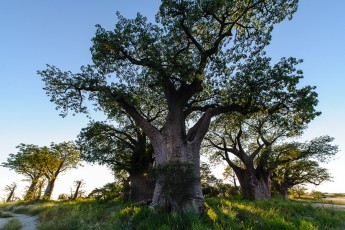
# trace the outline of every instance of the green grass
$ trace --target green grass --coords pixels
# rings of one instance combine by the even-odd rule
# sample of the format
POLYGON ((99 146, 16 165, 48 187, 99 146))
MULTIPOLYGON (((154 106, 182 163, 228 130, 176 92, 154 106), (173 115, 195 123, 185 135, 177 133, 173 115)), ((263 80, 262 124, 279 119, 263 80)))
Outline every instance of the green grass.
POLYGON ((1 212, 0 210, 0 218, 8 218, 12 217, 12 215, 7 213, 1 212))
POLYGON ((153 210, 146 206, 137 207, 130 204, 117 202, 101 203, 89 200, 81 201, 57 202, 19 203, 6 208, 24 213, 39 215, 40 223, 37 228, 38 230, 71 229, 75 230, 82 229, 116 229, 126 229, 149 230, 153 229, 162 230, 184 230, 188 229, 195 230, 214 229, 218 230, 229 229, 244 229, 287 230, 301 229, 307 230, 322 229, 345 229, 345 211, 333 209, 319 208, 315 208, 308 204, 304 204, 293 202, 287 202, 283 200, 259 201, 253 202, 229 198, 207 198, 205 201, 205 213, 200 216, 190 210, 182 214, 172 213, 170 214, 153 210))
POLYGON ((22 226, 21 222, 17 219, 12 219, 6 223, 1 229, 0 227, 0 230, 20 230, 22 226))

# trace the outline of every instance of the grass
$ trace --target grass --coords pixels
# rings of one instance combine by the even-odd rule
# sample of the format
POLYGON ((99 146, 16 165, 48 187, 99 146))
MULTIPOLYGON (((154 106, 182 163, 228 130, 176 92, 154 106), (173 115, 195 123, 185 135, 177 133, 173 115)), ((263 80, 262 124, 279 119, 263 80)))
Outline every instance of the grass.
POLYGON ((200 216, 193 212, 188 210, 184 213, 180 214, 174 213, 170 214, 153 210, 146 206, 137 207, 130 204, 117 202, 101 203, 91 200, 58 202, 20 203, 5 208, 19 212, 39 215, 40 223, 36 229, 43 230, 50 229, 54 230, 63 229, 103 229, 128 229, 147 230, 151 229, 164 230, 175 230, 184 229, 199 230, 214 229, 218 230, 227 229, 241 229, 245 230, 250 229, 254 230, 257 229, 285 229, 289 230, 300 229, 310 230, 319 229, 345 229, 345 212, 340 210, 321 208, 315 208, 308 204, 304 204, 275 199, 268 201, 261 201, 251 202, 238 199, 218 198, 207 198, 205 201, 205 213, 200 216))
POLYGON ((10 214, 6 213, 0 211, 0 218, 7 218, 14 217, 10 214))
POLYGON ((18 230, 22 228, 22 226, 21 222, 17 219, 12 219, 6 223, 1 229, 0 227, 0 230, 18 230))

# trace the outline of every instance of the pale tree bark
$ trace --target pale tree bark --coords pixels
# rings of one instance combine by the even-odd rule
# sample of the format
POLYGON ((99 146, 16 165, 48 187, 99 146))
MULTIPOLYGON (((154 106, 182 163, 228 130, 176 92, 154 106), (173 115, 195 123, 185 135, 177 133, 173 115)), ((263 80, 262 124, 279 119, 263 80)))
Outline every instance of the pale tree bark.
POLYGON ((24 200, 31 200, 35 199, 36 192, 38 183, 38 180, 32 180, 32 181, 24 197, 24 200))
POLYGON ((39 181, 38 188, 36 195, 36 199, 39 200, 41 197, 43 188, 45 181, 44 179, 43 179, 39 181))
MULTIPOLYGON (((168 193, 174 193, 174 196, 167 197, 165 189, 168 185, 164 184, 165 180, 158 175, 152 200, 151 206, 154 207, 164 206, 171 210, 178 209, 177 212, 188 208, 192 208, 198 212, 202 212, 204 199, 202 192, 200 178, 200 147, 202 138, 196 139, 197 135, 188 136, 185 132, 185 127, 183 114, 181 108, 171 108, 169 115, 168 113, 167 121, 162 132, 157 138, 163 141, 152 141, 155 152, 157 167, 169 165, 171 163, 178 163, 182 165, 186 164, 191 167, 190 175, 187 176, 194 179, 191 183, 183 184, 183 181, 176 181, 178 185, 183 186, 183 189, 177 187, 168 193)), ((178 178, 177 175, 182 173, 178 171, 174 171, 170 176, 178 178)))
POLYGON ((54 178, 53 178, 49 180, 44 193, 43 198, 43 199, 47 199, 50 200, 54 189, 56 179, 54 178))

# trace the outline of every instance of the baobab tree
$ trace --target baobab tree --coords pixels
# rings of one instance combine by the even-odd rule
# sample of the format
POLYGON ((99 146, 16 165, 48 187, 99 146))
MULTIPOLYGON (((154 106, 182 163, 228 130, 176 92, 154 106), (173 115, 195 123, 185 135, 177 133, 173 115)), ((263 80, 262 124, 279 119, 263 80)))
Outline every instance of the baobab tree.
POLYGON ((24 196, 24 200, 31 200, 35 199, 36 191, 44 175, 43 171, 43 167, 41 167, 39 163, 40 157, 40 149, 37 145, 27 144, 21 144, 16 147, 19 151, 15 154, 9 154, 7 161, 2 163, 1 166, 8 168, 15 171, 17 173, 25 176, 26 180, 30 182, 30 184, 24 196))
MULTIPOLYGON (((296 60, 284 59, 272 67, 267 65, 263 50, 270 43, 273 26, 291 16, 297 9, 297 0, 276 0, 269 2, 262 0, 238 1, 183 0, 179 1, 163 0, 155 24, 149 22, 139 13, 135 19, 126 19, 118 13, 118 19, 114 31, 107 31, 98 25, 91 50, 94 65, 81 67, 81 73, 64 72, 54 66, 48 65, 47 69, 38 72, 45 84, 46 93, 57 106, 66 116, 68 109, 77 112, 87 112, 87 106, 84 102, 88 100, 94 101, 97 107, 105 112, 111 108, 121 108, 130 116, 149 138, 154 150, 156 166, 161 167, 175 165, 177 170, 186 165, 192 166, 192 176, 200 179, 200 146, 207 132, 212 118, 224 113, 239 113, 244 115, 259 111, 283 113, 289 108, 310 110, 310 114, 317 113, 313 110, 317 102, 313 87, 305 87, 298 89, 297 84, 292 84, 288 89, 284 87, 291 77, 300 73, 295 70, 296 60), (139 112, 151 101, 153 106, 157 99, 159 104, 167 109, 162 123, 156 124, 139 112), (265 81, 255 82, 257 75, 266 75, 265 81), (257 88, 251 88, 254 81, 257 88)), ((166 182, 157 178, 151 206, 170 206, 179 211, 191 206, 200 213, 203 209, 203 198, 200 181, 196 179, 191 183, 186 184, 177 197, 182 197, 182 201, 167 200, 163 192, 166 182)), ((305 119, 313 119, 312 115, 305 119)))

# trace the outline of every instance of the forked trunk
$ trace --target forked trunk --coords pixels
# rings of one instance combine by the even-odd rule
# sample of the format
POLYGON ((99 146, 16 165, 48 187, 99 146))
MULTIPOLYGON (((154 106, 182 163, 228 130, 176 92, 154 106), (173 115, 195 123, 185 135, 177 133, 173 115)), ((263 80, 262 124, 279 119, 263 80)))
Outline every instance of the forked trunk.
POLYGON ((146 201, 152 199, 154 188, 154 182, 149 177, 146 173, 141 172, 137 173, 132 173, 130 176, 130 190, 129 199, 134 202, 146 201))
POLYGON ((262 172, 256 172, 254 173, 249 170, 245 169, 243 169, 237 170, 239 169, 235 170, 235 171, 241 186, 242 195, 245 199, 252 200, 256 200, 271 199, 271 194, 269 184, 269 177, 267 173, 260 171, 262 172))
POLYGON ((45 191, 43 196, 43 200, 44 199, 50 200, 52 195, 55 184, 55 179, 50 179, 52 180, 49 180, 45 191))
POLYGON ((24 197, 24 200, 34 200, 35 198, 38 181, 37 180, 33 180, 31 183, 31 184, 24 197))
POLYGON ((6 200, 6 202, 11 202, 13 200, 14 194, 15 191, 17 186, 15 184, 14 186, 10 188, 10 192, 6 200))

